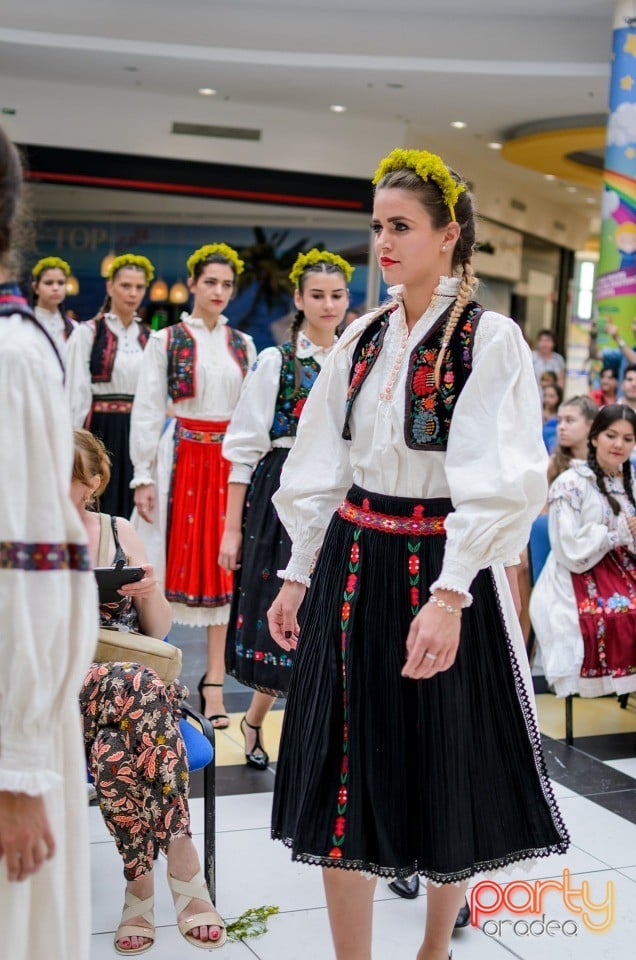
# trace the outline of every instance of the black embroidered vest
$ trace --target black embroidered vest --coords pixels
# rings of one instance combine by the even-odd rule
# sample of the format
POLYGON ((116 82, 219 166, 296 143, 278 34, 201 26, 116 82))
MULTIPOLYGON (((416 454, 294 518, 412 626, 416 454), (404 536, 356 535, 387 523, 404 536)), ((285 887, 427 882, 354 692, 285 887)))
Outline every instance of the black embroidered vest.
MULTIPOLYGON (((475 331, 483 309, 476 302, 470 302, 464 308, 449 342, 440 371, 439 386, 435 386, 435 368, 444 335, 444 330, 452 305, 411 352, 406 382, 404 429, 405 443, 410 449, 444 451, 447 447, 449 430, 456 402, 472 370, 472 355, 475 331)), ((388 316, 382 315, 365 330, 354 351, 342 438, 351 439, 349 422, 353 402, 381 350, 388 323, 388 316)))
MULTIPOLYGON (((118 344, 118 339, 108 326, 103 315, 99 315, 93 320, 88 321, 95 331, 94 341, 91 352, 89 364, 92 383, 106 383, 111 381, 118 344)), ((138 339, 141 346, 145 347, 149 337, 149 333, 143 324, 139 323, 138 339)))
POLYGON ((19 288, 15 283, 0 284, 0 318, 7 317, 17 314, 34 323, 50 343, 64 375, 64 365, 54 341, 48 332, 36 317, 33 310, 21 293, 19 288))
MULTIPOLYGON (((195 397, 196 387, 195 377, 196 371, 196 341, 186 324, 182 322, 168 328, 167 353, 167 376, 168 392, 174 403, 195 397)), ((225 328, 228 348, 238 365, 244 378, 248 368, 247 341, 240 332, 226 324, 225 328)))
POLYGON ((310 391, 320 371, 320 366, 313 357, 301 358, 295 358, 301 367, 299 388, 295 387, 296 369, 290 341, 277 347, 281 354, 282 360, 279 383, 279 389, 276 401, 275 412, 270 433, 271 441, 285 437, 296 437, 299 418, 310 391))

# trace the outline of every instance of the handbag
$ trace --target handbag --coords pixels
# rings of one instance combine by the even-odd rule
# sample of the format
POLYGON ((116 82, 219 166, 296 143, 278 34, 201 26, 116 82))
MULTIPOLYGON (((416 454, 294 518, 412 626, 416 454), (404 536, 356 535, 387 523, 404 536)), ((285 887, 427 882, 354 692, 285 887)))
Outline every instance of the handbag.
MULTIPOLYGON (((110 627, 101 625, 99 629, 97 646, 93 662, 126 662, 139 663, 155 671, 166 686, 175 681, 181 672, 182 662, 182 652, 179 648, 165 641, 123 628, 115 626, 110 627)), ((100 513, 100 536, 98 566, 108 566, 108 548, 110 536, 110 516, 100 513)))

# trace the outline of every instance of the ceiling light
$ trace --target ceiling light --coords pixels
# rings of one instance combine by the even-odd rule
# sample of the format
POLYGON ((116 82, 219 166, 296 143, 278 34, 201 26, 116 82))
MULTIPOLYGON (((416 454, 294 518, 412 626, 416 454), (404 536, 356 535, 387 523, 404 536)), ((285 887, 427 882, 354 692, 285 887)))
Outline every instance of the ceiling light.
POLYGON ((462 129, 466 128, 467 124, 466 122, 460 121, 454 121, 450 123, 451 127, 455 128, 456 129, 462 129))
POLYGON ((597 203, 597 199, 593 197, 585 197, 585 202, 589 204, 595 204, 597 203))
POLYGON ((551 174, 545 174, 545 179, 548 181, 554 181, 556 180, 556 176, 551 174))
POLYGON ((570 193, 575 193, 578 191, 577 190, 576 186, 571 185, 566 187, 566 191, 570 193))
POLYGON ((493 141, 488 143, 488 147, 493 150, 501 150, 503 146, 503 144, 499 142, 493 141))
POLYGON ((216 94, 217 90, 207 87, 203 87, 198 89, 198 93, 203 96, 212 96, 216 94))
POLYGON ((335 113, 343 113, 347 111, 347 106, 338 104, 334 104, 330 106, 330 110, 335 113))

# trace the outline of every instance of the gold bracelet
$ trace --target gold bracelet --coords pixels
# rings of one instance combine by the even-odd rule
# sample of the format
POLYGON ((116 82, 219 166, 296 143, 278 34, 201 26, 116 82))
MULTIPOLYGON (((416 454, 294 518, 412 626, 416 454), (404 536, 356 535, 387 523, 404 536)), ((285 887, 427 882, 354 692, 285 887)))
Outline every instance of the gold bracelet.
POLYGON ((432 595, 429 598, 428 602, 436 605, 445 610, 448 613, 460 617, 462 613, 462 609, 454 607, 437 598, 436 596, 432 595))

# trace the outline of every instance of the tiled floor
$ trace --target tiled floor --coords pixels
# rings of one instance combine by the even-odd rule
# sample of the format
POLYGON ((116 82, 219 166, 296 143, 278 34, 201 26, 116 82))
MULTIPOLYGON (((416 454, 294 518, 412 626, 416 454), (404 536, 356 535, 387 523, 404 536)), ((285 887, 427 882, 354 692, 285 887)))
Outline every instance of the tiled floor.
MULTIPOLYGON (((536 960, 603 960, 631 954, 636 933, 636 697, 624 711, 611 699, 574 702, 574 748, 563 744, 563 703, 544 693, 537 698, 548 767, 573 844, 567 856, 538 861, 529 872, 518 868, 497 878, 502 884, 552 878, 562 883, 564 867, 571 872, 571 908, 557 889, 546 890, 536 918, 526 910, 515 915, 504 909, 453 936, 453 960, 536 960), (598 906, 610 894, 609 927, 604 933, 591 932, 586 925, 603 918, 598 906), (588 902, 598 905, 579 912, 581 884, 585 882, 588 902)), ((268 827, 274 768, 262 773, 244 767, 238 722, 249 701, 249 693, 231 680, 226 681, 226 707, 233 712, 231 727, 217 736, 217 859, 218 907, 225 918, 232 919, 250 907, 272 904, 280 908, 263 937, 240 943, 229 943, 214 954, 220 958, 273 960, 329 960, 333 957, 319 869, 291 863, 286 849, 270 840, 268 827)), ((114 960, 113 932, 118 924, 124 885, 118 856, 96 808, 90 809, 93 877, 93 960, 114 960)), ((422 935, 426 904, 425 892, 413 903, 393 896, 384 882, 378 882, 375 895, 374 960, 414 959, 422 935)), ((165 861, 157 865, 157 941, 148 956, 158 960, 197 956, 179 935, 165 878, 165 861)), ((180 633, 187 671, 186 680, 193 690, 202 669, 203 649, 198 630, 180 633)), ((193 777, 192 821, 197 842, 201 847, 203 826, 201 783, 193 777)), ((276 709, 266 720, 265 740, 274 763, 283 711, 276 709)), ((518 886, 511 902, 521 904, 524 890, 518 886)))

